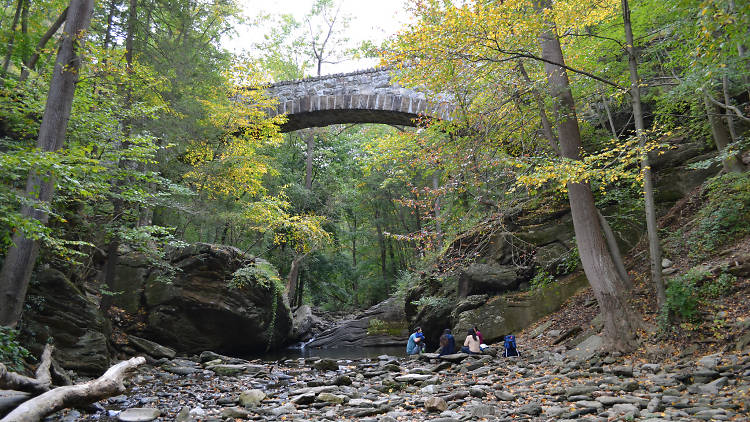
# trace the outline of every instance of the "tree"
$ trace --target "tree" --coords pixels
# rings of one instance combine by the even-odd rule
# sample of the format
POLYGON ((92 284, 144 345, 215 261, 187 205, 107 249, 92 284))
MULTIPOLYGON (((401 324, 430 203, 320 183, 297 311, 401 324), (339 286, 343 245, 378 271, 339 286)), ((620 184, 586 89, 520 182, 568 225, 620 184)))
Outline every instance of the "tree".
MULTIPOLYGON (((70 0, 63 39, 59 49, 36 146, 43 151, 57 151, 63 146, 77 81, 81 64, 79 53, 80 46, 84 42, 93 10, 93 0, 70 0)), ((17 233, 13 238, 14 246, 9 249, 0 272, 0 324, 13 327, 19 320, 32 271, 39 251, 39 241, 26 237, 23 233, 17 233)), ((31 172, 28 177, 26 185, 26 193, 35 206, 26 205, 22 210, 22 214, 46 223, 48 215, 43 208, 54 196, 55 180, 45 175, 31 172)))
MULTIPOLYGON (((660 309, 666 304, 666 295, 664 283, 662 279, 661 256, 661 246, 659 238, 656 214, 656 208, 654 196, 653 178, 647 152, 643 151, 641 159, 641 169, 643 173, 644 194, 648 241, 651 261, 651 278, 654 285, 657 298, 657 304, 660 309)), ((628 0, 622 0, 622 10, 631 86, 630 90, 637 138, 642 149, 646 147, 646 137, 640 90, 641 82, 638 73, 638 63, 635 50, 633 33, 631 24, 630 11, 628 0)))
MULTIPOLYGON (((627 292, 623 290, 623 285, 603 237, 592 192, 588 182, 572 182, 567 185, 568 194, 579 253, 588 280, 597 299, 604 323, 606 340, 611 348, 625 351, 633 349, 635 345, 638 316, 627 302, 627 292)), ((551 94, 556 100, 560 118, 558 129, 561 150, 563 158, 580 161, 581 138, 575 109, 575 105, 565 67, 565 63, 555 25, 546 18, 540 37, 541 53, 551 94)), ((537 11, 541 16, 551 10, 551 2, 547 0, 539 0, 534 4, 537 11)))

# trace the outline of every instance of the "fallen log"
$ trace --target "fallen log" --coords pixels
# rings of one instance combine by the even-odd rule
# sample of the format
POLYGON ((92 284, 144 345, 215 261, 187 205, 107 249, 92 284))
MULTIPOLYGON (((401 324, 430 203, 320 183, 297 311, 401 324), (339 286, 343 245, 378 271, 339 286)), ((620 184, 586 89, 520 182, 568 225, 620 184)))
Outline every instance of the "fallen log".
POLYGON ((50 368, 52 361, 51 357, 54 347, 47 343, 41 356, 41 361, 35 373, 36 377, 33 378, 18 374, 14 372, 9 372, 4 364, 0 363, 0 388, 5 389, 28 392, 36 395, 41 394, 50 390, 51 380, 50 368))
POLYGON ((83 406, 126 391, 123 380, 127 373, 145 362, 145 357, 134 357, 129 360, 118 363, 107 370, 101 377, 84 383, 56 388, 29 400, 19 406, 3 418, 0 422, 36 422, 41 420, 47 415, 65 408, 83 406))

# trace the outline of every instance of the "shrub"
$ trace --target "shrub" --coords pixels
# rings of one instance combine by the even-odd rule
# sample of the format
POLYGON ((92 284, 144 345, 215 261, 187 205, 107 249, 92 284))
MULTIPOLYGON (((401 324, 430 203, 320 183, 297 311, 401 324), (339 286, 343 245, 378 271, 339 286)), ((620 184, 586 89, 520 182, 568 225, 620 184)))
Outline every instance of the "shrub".
POLYGON ((665 308, 663 309, 662 322, 666 324, 675 317, 687 322, 696 322, 698 315, 698 307, 700 303, 708 299, 713 299, 728 294, 736 281, 736 277, 724 271, 714 278, 706 268, 700 267, 694 267, 682 275, 670 279, 667 283, 665 308))
POLYGON ((530 285, 531 289, 540 289, 549 286, 555 282, 555 278, 545 270, 541 268, 538 268, 536 273, 534 277, 530 281, 530 285))
POLYGON ((0 326, 0 360, 9 370, 19 372, 24 369, 24 359, 30 356, 29 351, 22 347, 17 340, 17 331, 11 328, 3 326, 0 326))
POLYGON ((691 256, 695 258, 702 258, 728 242, 743 236, 750 232, 750 173, 730 173, 710 180, 705 187, 706 201, 698 212, 697 217, 697 222, 694 233, 689 237, 688 244, 691 256))

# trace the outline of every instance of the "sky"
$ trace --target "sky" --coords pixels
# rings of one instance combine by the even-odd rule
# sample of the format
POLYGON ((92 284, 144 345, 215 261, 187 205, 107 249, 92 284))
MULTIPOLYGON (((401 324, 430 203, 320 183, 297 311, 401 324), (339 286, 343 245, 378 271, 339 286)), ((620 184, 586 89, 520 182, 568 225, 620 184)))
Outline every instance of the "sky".
MULTIPOLYGON (((390 36, 395 34, 403 24, 407 22, 407 14, 405 10, 407 0, 340 0, 342 5, 340 13, 352 16, 347 36, 353 41, 371 40, 378 44, 390 36)), ((245 15, 252 20, 261 13, 280 14, 293 14, 298 20, 302 20, 305 14, 310 10, 313 0, 243 0, 245 15)), ((263 32, 260 28, 241 27, 237 29, 238 36, 232 40, 228 40, 224 43, 228 49, 239 53, 248 45, 262 40, 263 32)), ((370 68, 378 63, 378 59, 365 59, 334 64, 324 64, 322 74, 341 73, 370 68)))

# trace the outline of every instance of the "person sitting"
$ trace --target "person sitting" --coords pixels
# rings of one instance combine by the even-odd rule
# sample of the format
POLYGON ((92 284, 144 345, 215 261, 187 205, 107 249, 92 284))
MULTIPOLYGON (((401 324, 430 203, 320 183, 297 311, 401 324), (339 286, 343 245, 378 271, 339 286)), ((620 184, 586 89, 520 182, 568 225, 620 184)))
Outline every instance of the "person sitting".
POLYGON ((422 332, 421 327, 416 327, 414 333, 412 333, 408 340, 406 350, 407 355, 412 355, 422 353, 424 349, 425 343, 425 338, 422 332))
POLYGON ((479 330, 478 327, 474 326, 474 331, 479 340, 480 344, 480 350, 482 350, 482 351, 489 347, 489 346, 485 344, 483 335, 482 334, 479 330))
POLYGON ((445 329, 443 334, 440 338, 440 348, 438 352, 440 356, 444 355, 453 354, 455 351, 455 340, 452 334, 450 329, 445 329))
POLYGON ((461 349, 462 352, 472 354, 476 354, 481 353, 480 344, 481 344, 474 330, 470 329, 466 338, 464 342, 464 346, 461 349))

